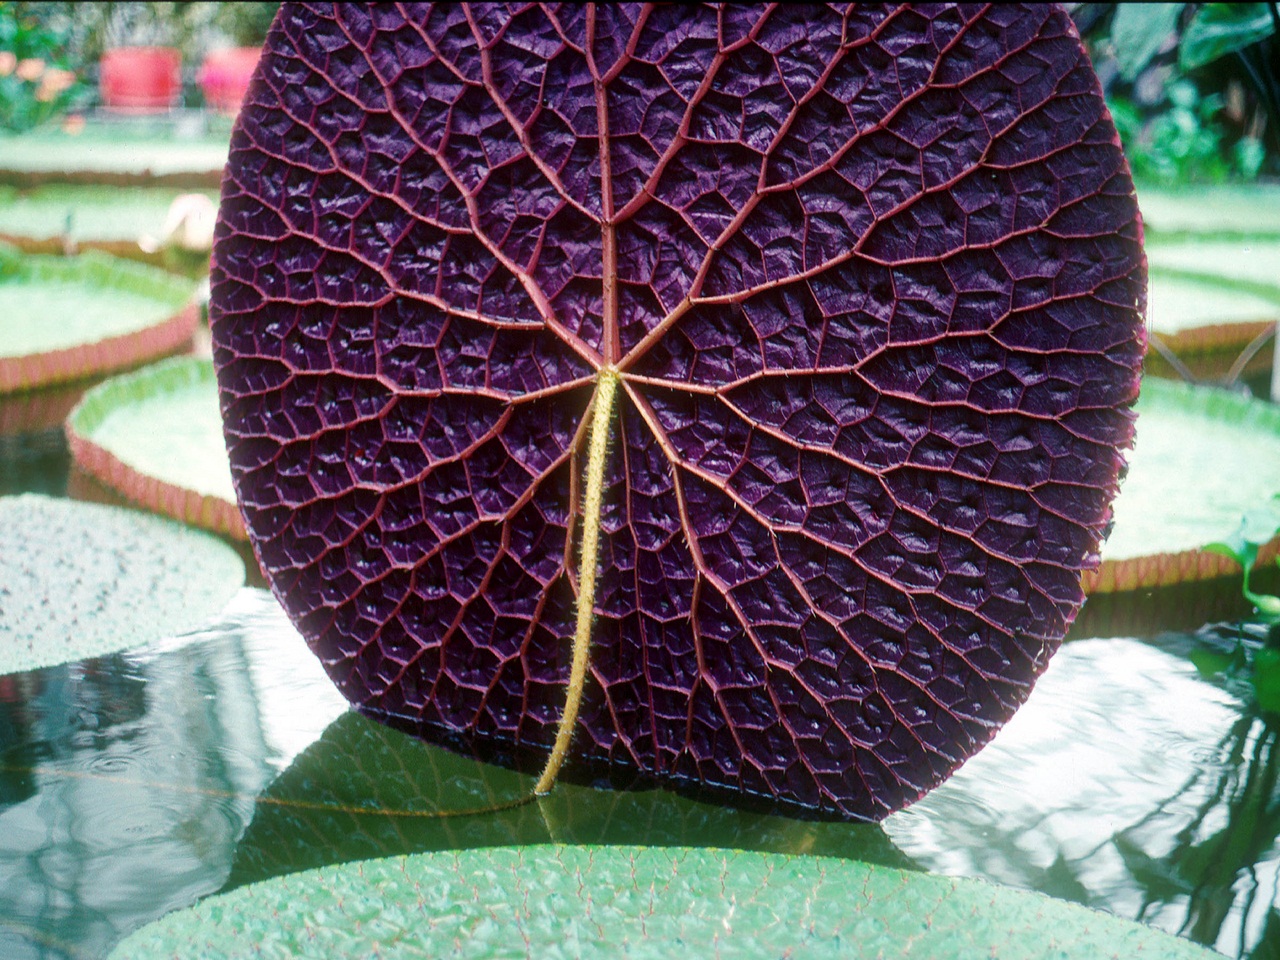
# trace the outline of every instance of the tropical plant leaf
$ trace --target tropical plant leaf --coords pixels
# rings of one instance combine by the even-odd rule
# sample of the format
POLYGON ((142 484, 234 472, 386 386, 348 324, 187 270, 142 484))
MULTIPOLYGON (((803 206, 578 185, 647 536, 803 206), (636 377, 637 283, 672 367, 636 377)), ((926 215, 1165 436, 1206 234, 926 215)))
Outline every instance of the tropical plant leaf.
POLYGON ((1275 21, 1266 3, 1204 3, 1196 12, 1181 36, 1179 59, 1183 69, 1194 69, 1270 36, 1275 30, 1275 21))
POLYGON ((82 469, 129 499, 152 510, 213 531, 244 539, 244 528, 236 505, 221 429, 213 367, 207 359, 182 356, 113 378, 89 390, 66 420, 66 431, 73 458, 82 469))
POLYGON ((1210 282, 1197 278, 1153 272, 1150 280, 1148 314, 1149 332, 1159 336, 1163 342, 1181 356, 1195 356, 1218 351, 1231 353, 1231 359, 1280 317, 1280 297, 1273 299, 1261 296, 1249 289, 1239 289, 1229 280, 1210 282))
POLYGON ((0 183, 29 188, 53 184, 92 184, 120 186, 168 186, 178 188, 217 188, 228 150, 225 134, 189 139, 140 132, 125 125, 96 124, 76 135, 55 129, 44 129, 6 138, 0 165, 0 183))
MULTIPOLYGON (((129 243, 136 249, 138 240, 142 235, 159 236, 171 204, 184 192, 176 188, 135 188, 125 191, 117 187, 94 185, 77 186, 51 185, 26 191, 0 186, 0 237, 30 241, 68 238, 78 244, 129 243)), ((215 204, 216 194, 205 192, 215 204)))
POLYGON ((1110 36, 1122 77, 1132 82, 1159 51, 1165 42, 1174 31, 1185 4, 1181 3, 1116 4, 1110 36))
POLYGON ((1039 5, 963 8, 618 6, 404 8, 287 4, 277 19, 233 138, 215 253, 211 318, 233 474, 255 546, 278 596, 348 698, 431 739, 515 763, 546 766, 538 787, 549 786, 574 734, 572 776, 644 780, 814 816, 876 818, 917 798, 983 745, 1026 696, 1081 603, 1080 570, 1093 566, 1133 424, 1145 291, 1134 190, 1090 65, 1064 11, 1039 5))
POLYGON ((1280 184, 1262 182, 1246 184, 1195 184, 1176 189, 1165 189, 1152 185, 1140 185, 1139 200, 1145 229, 1152 235, 1163 239, 1175 237, 1212 237, 1231 238, 1280 236, 1280 184))
POLYGON ((0 652, 0 675, 124 650, 191 630, 220 611, 244 582, 244 565, 233 549, 216 539, 165 520, 128 510, 31 495, 0 498, 0 652))
POLYGON ((1244 289, 1276 302, 1280 300, 1280 239, 1272 237, 1205 240, 1192 240, 1180 243, 1153 243, 1147 247, 1147 255, 1153 271, 1218 282, 1231 281, 1240 289, 1244 289))
POLYGON ((1196 944, 1084 907, 975 880, 928 875, 850 861, 695 848, 533 846, 454 851, 345 864, 248 886, 164 918, 127 938, 111 956, 132 959, 256 956, 266 958, 485 958, 501 956, 666 958, 672 955, 746 957, 761 956, 955 958, 1098 960, 1154 956, 1175 960, 1219 956, 1196 944))

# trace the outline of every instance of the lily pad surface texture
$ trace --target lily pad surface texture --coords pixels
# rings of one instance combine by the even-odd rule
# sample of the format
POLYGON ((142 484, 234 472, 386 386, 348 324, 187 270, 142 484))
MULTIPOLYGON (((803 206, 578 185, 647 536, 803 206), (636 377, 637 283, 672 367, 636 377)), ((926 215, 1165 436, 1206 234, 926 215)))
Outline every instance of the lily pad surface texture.
POLYGON ((241 957, 399 960, 403 958, 669 958, 676 949, 698 957, 914 958, 1120 960, 1145 957, 1178 960, 1219 956, 1204 948, 1138 924, 1035 894, 998 887, 982 881, 928 875, 842 860, 723 851, 712 849, 535 846, 433 853, 355 863, 288 876, 246 887, 171 915, 130 936, 111 955, 114 960, 241 957))
POLYGON ((159 639, 187 632, 218 613, 244 583, 244 565, 230 545, 170 521, 129 510, 32 495, 0 498, 0 646, 0 675, 139 647, 159 639))
POLYGON ((213 367, 207 359, 182 356, 113 378, 89 390, 65 422, 69 446, 77 465, 107 485, 149 509, 209 530, 244 539, 244 529, 235 500, 222 432, 213 367))
POLYGON ((558 777, 649 783, 806 817, 874 819, 915 800, 980 748, 1024 700, 1082 602, 1081 572, 1096 565, 1132 424, 1142 350, 1145 281, 1135 192, 1090 64, 1064 10, 1044 5, 951 8, 689 5, 401 6, 286 3, 278 13, 232 140, 211 277, 214 350, 233 476, 251 538, 276 594, 344 694, 365 711, 440 743, 536 771, 543 791, 558 777))

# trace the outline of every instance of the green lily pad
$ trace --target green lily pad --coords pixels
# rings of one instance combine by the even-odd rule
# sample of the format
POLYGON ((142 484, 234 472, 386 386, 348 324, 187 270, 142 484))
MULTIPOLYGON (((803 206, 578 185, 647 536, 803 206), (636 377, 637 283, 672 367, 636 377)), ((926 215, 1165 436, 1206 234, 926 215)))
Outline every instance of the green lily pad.
POLYGON ((1119 918, 1035 894, 978 881, 911 872, 850 861, 697 848, 534 846, 430 853, 347 864, 284 877, 240 889, 164 918, 127 938, 111 956, 133 960, 169 957, 355 958, 626 957, 744 957, 1045 958, 1092 960, 1149 956, 1174 960, 1217 956, 1197 945, 1119 918))
POLYGON ((1239 287, 1274 302, 1280 302, 1280 239, 1241 239, 1196 240, 1173 243, 1151 243, 1145 248, 1152 274, 1165 273, 1211 281, 1232 281, 1239 287))
POLYGON ((1249 343, 1267 325, 1280 317, 1280 301, 1260 296, 1247 289, 1156 272, 1150 278, 1148 312, 1150 330, 1176 351, 1190 353, 1221 349, 1240 349, 1249 343))
POLYGON ((229 138, 224 135, 182 138, 155 131, 114 130, 107 126, 95 126, 78 134, 71 134, 55 129, 43 129, 16 136, 0 136, 0 182, 27 187, 53 182, 103 183, 119 186, 126 185, 163 184, 180 187, 218 187, 229 149, 229 138))
POLYGON ((80 467, 133 502, 192 524, 244 539, 243 523, 237 507, 223 436, 212 363, 202 358, 179 357, 109 380, 88 391, 67 420, 67 433, 73 457, 80 467))
POLYGON ((1241 517, 1280 489, 1280 408, 1226 391, 1145 378, 1137 407, 1137 433, 1130 469, 1114 507, 1115 528, 1102 550, 1103 567, 1088 586, 1092 590, 1113 590, 1164 585, 1192 579, 1203 579, 1239 571, 1227 558, 1201 551, 1206 544, 1226 538, 1238 525, 1241 517))
POLYGON ((157 269, 91 252, 72 258, 24 255, 6 246, 0 254, 0 394, 75 380, 134 365, 172 352, 190 340, 199 317, 192 303, 194 284, 157 269))
MULTIPOLYGON (((68 238, 77 244, 92 245, 113 242, 126 242, 135 246, 142 235, 158 236, 173 201, 186 192, 177 188, 139 187, 124 191, 112 186, 45 185, 26 191, 0 185, 0 235, 13 239, 46 240, 68 238)), ((215 191, 202 191, 216 206, 218 199, 215 191)))
POLYGON ((907 868, 912 863, 893 846, 881 825, 800 821, 695 801, 660 789, 626 791, 595 788, 564 782, 535 803, 520 803, 534 790, 535 778, 435 747, 353 711, 341 715, 270 785, 237 849, 227 889, 298 871, 346 861, 433 850, 544 843, 698 845, 783 853, 813 853, 907 868))
POLYGON ((1158 239, 1180 235, 1217 236, 1280 236, 1280 185, 1269 184, 1198 186, 1193 188, 1173 189, 1139 185, 1138 198, 1146 228, 1158 239))
POLYGON ((33 495, 0 498, 0 653, 0 674, 28 670, 131 648, 191 630, 222 609, 244 582, 244 565, 233 548, 215 538, 159 518, 127 510, 33 495))

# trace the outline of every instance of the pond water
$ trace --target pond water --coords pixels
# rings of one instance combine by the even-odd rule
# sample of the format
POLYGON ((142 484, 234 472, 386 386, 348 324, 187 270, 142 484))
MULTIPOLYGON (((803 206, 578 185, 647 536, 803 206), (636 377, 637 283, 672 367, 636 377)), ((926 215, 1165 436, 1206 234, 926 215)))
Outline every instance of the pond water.
MULTIPOLYGON (((204 630, 137 651, 0 678, 0 957, 15 960, 85 960, 102 957, 125 933, 199 897, 278 874, 339 861, 434 849, 533 842, 693 844, 854 857, 1031 888, 1153 924, 1239 957, 1280 957, 1280 810, 1278 733, 1233 691, 1201 678, 1186 655, 1192 639, 1184 632, 1137 639, 1176 618, 1159 596, 1095 602, 1014 720, 949 782, 880 826, 809 823, 702 804, 655 790, 622 794, 563 784, 542 801, 486 813, 527 793, 532 779, 433 749, 349 711, 269 593, 245 587, 222 617, 204 630)), ((0 447, 0 492, 67 490, 67 459, 54 434, 42 434, 0 447)), ((1180 605, 1183 630, 1199 627, 1205 604, 1180 605)))

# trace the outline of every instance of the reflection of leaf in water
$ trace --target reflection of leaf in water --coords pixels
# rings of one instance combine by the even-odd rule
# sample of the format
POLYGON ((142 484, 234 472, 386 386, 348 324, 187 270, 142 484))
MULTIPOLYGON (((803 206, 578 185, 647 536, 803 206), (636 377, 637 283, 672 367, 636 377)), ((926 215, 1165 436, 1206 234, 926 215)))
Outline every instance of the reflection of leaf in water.
POLYGON ((1092 960, 1103 957, 1205 958, 1213 955, 1193 943, 1080 906, 979 881, 918 873, 851 861, 707 849, 615 847, 537 846, 441 852, 344 865, 277 879, 222 895, 170 916, 128 938, 112 956, 140 960, 153 957, 282 956, 298 958, 547 957, 668 957, 681 950, 691 956, 965 958, 1092 960))
POLYGON ((535 803, 467 816, 450 816, 454 811, 491 808, 520 801, 531 792, 532 778, 438 749, 351 711, 338 719, 268 788, 240 845, 225 890, 277 875, 338 862, 429 850, 557 842, 575 843, 715 846, 789 853, 816 853, 909 867, 878 825, 804 822, 704 804, 658 790, 621 792, 566 785, 535 803))
MULTIPOLYGON (((1144 892, 1144 901, 1137 918, 1150 919, 1163 907, 1175 907, 1182 918, 1180 932, 1198 942, 1213 945, 1221 940, 1227 920, 1234 912, 1246 928, 1259 902, 1258 869, 1268 863, 1280 831, 1280 801, 1277 797, 1276 729, 1247 712, 1230 727, 1215 749, 1220 772, 1190 821, 1179 831, 1168 853, 1153 857, 1141 839, 1146 826, 1162 814, 1164 804, 1114 837, 1114 845, 1129 872, 1144 892), (1248 880, 1248 888, 1237 889, 1242 880, 1248 880)), ((1280 927, 1268 920, 1260 938, 1242 931, 1240 944, 1226 943, 1241 954, 1268 958, 1280 955, 1280 927)), ((1171 800, 1193 791, 1204 774, 1199 772, 1171 796, 1171 800)))

